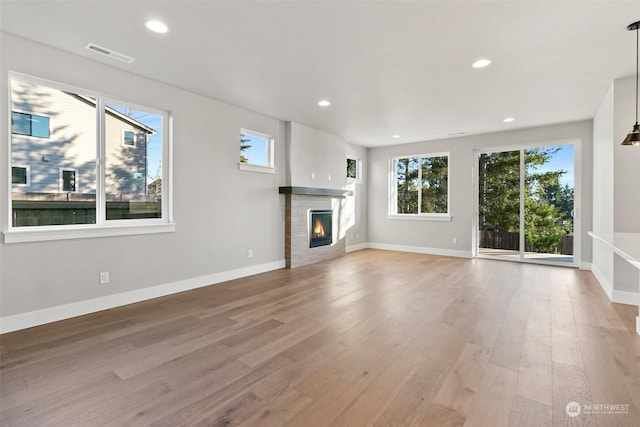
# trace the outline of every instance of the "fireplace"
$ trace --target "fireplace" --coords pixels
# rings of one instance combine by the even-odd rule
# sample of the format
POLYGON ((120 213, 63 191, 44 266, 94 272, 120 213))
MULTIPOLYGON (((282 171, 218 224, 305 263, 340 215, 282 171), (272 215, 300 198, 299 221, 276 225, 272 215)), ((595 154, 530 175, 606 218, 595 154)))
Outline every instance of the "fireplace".
POLYGON ((309 238, 309 247, 312 248, 322 246, 330 245, 333 243, 332 238, 332 210, 309 210, 309 225, 310 223, 309 238))

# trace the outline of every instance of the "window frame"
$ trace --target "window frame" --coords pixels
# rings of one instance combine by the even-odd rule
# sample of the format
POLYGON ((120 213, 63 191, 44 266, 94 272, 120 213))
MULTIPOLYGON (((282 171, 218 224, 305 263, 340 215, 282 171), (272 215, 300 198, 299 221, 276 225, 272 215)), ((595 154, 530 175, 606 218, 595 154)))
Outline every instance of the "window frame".
POLYGON ((29 112, 11 109, 10 126, 11 129, 10 134, 13 135, 19 135, 25 137, 29 137, 42 139, 49 140, 51 139, 51 117, 43 116, 29 112), (23 115, 30 116, 29 123, 30 121, 30 133, 28 134, 16 132, 13 131, 13 113, 23 115), (47 137, 43 136, 33 135, 33 120, 32 120, 34 116, 40 118, 47 119, 47 137))
POLYGON ((20 187, 22 188, 31 186, 31 169, 29 165, 13 164, 11 166, 11 177, 10 181, 11 183, 11 187, 20 187), (13 168, 21 168, 26 170, 26 183, 22 184, 23 183, 13 183, 13 168))
MULTIPOLYGON (((171 111, 140 105, 95 91, 68 84, 53 81, 13 71, 8 71, 8 82, 9 87, 8 98, 9 107, 13 106, 12 93, 12 81, 16 80, 93 98, 96 100, 96 139, 95 143, 96 153, 96 224, 75 224, 14 227, 11 221, 13 200, 11 188, 12 186, 11 167, 5 175, 8 192, 7 214, 2 225, 3 243, 14 243, 118 236, 175 232, 176 225, 173 221, 172 149, 173 141, 173 116, 171 111), (162 116, 162 137, 161 148, 163 193, 160 218, 106 220, 105 176, 106 170, 105 103, 117 103, 153 113, 162 116)), ((7 160, 11 166, 13 141, 11 121, 13 109, 9 108, 7 132, 8 136, 8 151, 7 160)), ((77 193, 79 186, 79 175, 77 169, 60 167, 75 171, 77 193)), ((61 180, 63 173, 59 171, 61 180)))
MULTIPOLYGON (((451 157, 450 152, 432 152, 432 153, 395 156, 389 159, 389 195, 388 218, 391 219, 417 220, 438 221, 452 221, 451 210, 451 157), (419 159, 418 164, 422 165, 422 158, 431 158, 435 157, 447 157, 447 213, 425 213, 421 212, 415 213, 397 213, 397 173, 396 162, 400 159, 415 158, 419 159)), ((422 167, 418 167, 418 181, 422 184, 422 167)), ((421 208, 422 190, 418 191, 418 207, 421 208)))
POLYGON ((239 141, 243 135, 248 135, 266 140, 267 147, 265 147, 266 150, 267 164, 263 165, 252 163, 244 163, 239 161, 239 169, 246 171, 275 174, 276 170, 275 165, 275 137, 272 135, 257 131, 252 130, 245 128, 241 128, 239 136, 240 136, 239 141))

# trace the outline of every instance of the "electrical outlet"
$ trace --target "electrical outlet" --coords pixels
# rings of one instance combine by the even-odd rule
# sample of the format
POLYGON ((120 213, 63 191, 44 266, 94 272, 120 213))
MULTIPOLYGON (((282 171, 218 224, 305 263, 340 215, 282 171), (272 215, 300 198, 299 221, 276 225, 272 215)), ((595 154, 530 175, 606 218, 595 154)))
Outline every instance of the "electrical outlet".
POLYGON ((315 172, 311 172, 311 179, 315 179, 315 172))
POLYGON ((99 280, 100 284, 108 284, 109 282, 109 272, 101 272, 99 275, 99 280))
POLYGON ((453 244, 457 244, 457 238, 454 237, 452 240, 453 244))
POLYGON ((328 174, 328 179, 330 182, 331 178, 331 174, 328 174))
POLYGON ((248 250, 247 252, 247 256, 249 259, 253 258, 253 250, 248 250))

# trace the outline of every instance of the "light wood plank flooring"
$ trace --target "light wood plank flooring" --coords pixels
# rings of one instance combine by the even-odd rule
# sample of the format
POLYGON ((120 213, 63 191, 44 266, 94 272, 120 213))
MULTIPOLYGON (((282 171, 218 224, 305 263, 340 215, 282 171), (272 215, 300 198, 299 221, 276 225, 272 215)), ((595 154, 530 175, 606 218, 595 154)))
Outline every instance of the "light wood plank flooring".
POLYGON ((591 274, 573 269, 487 260, 475 260, 371 250, 363 250, 332 261, 290 270, 280 270, 0 336, 0 425, 11 426, 305 426, 545 426, 549 425, 640 426, 640 337, 633 333, 637 308, 610 303, 591 274), (580 404, 581 413, 575 417, 567 415, 567 403, 574 401, 580 404), (618 405, 616 414, 603 405, 618 405))

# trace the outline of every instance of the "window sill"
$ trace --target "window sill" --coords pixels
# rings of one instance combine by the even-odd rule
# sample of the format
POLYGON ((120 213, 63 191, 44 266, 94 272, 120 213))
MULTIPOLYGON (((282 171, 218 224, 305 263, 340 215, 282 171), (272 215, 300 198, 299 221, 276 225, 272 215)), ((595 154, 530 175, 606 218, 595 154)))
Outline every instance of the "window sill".
POLYGON ((3 232, 4 239, 4 243, 17 243, 47 241, 102 237, 124 236, 133 235, 168 233, 175 232, 176 224, 172 223, 170 224, 125 225, 109 225, 105 226, 85 225, 61 226, 39 227, 23 227, 3 232))
POLYGON ((400 220, 408 220, 429 221, 433 221, 448 222, 452 221, 452 217, 448 214, 389 214, 387 219, 400 220))
POLYGON ((239 169, 242 170, 261 173, 274 174, 276 173, 276 168, 272 167, 263 166, 247 164, 245 163, 239 163, 239 169))

